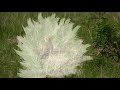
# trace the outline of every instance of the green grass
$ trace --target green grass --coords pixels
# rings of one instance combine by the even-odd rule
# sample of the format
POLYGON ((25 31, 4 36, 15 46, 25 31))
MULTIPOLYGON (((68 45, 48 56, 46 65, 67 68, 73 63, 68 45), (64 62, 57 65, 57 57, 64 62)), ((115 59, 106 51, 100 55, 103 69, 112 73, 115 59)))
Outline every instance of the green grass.
MULTIPOLYGON (((14 49, 18 47, 15 45, 17 45, 15 37, 18 35, 24 35, 24 32, 22 28, 22 25, 25 26, 27 25, 27 20, 28 18, 32 18, 36 20, 38 15, 38 12, 0 12, 0 78, 18 78, 17 74, 19 71, 19 69, 21 66, 19 62, 20 62, 20 57, 15 53, 14 49)), ((105 58, 102 57, 98 58, 94 58, 93 60, 84 62, 83 65, 83 72, 81 75, 79 72, 79 67, 77 75, 72 76, 74 77, 90 78, 119 78, 120 76, 120 63, 118 63, 111 59, 107 59, 105 58)), ((94 34, 94 28, 93 30, 96 21, 97 15, 93 12, 56 12, 56 15, 62 18, 70 18, 73 23, 74 21, 75 25, 81 25, 81 29, 79 30, 77 34, 80 38, 84 39, 84 43, 87 43, 92 44, 92 38, 94 34)), ((118 21, 119 19, 119 15, 114 13, 108 13, 108 18, 110 18, 112 23, 113 17, 112 18, 113 14, 118 21)), ((44 16, 48 16, 52 14, 52 12, 44 12, 43 14, 44 16)), ((89 52, 90 53, 92 50, 89 51, 89 52)), ((117 22, 116 20, 115 22, 117 22)))

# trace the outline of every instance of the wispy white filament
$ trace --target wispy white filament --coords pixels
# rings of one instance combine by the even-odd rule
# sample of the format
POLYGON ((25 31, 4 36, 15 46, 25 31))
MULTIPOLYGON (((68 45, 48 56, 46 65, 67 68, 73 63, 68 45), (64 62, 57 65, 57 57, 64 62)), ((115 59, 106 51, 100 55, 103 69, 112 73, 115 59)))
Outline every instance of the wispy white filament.
POLYGON ((21 61, 20 63, 26 68, 24 69, 20 69, 20 73, 17 74, 21 77, 28 78, 44 78, 48 76, 49 77, 56 77, 60 78, 66 76, 70 74, 75 74, 77 70, 76 69, 77 66, 82 62, 88 60, 92 59, 91 58, 90 56, 84 56, 84 52, 85 54, 87 50, 86 49, 91 45, 85 44, 87 45, 82 44, 82 40, 81 39, 77 39, 75 38, 77 30, 81 27, 80 26, 76 26, 74 29, 73 26, 74 25, 71 21, 70 23, 70 19, 65 20, 65 18, 61 19, 57 17, 56 18, 54 13, 50 16, 45 18, 43 18, 41 14, 38 15, 38 19, 37 21, 33 21, 30 19, 28 19, 28 26, 24 27, 23 28, 25 32, 26 35, 23 37, 19 36, 17 37, 18 41, 19 41, 18 46, 21 50, 21 51, 16 50, 17 54, 21 56, 23 59, 22 63, 21 61))

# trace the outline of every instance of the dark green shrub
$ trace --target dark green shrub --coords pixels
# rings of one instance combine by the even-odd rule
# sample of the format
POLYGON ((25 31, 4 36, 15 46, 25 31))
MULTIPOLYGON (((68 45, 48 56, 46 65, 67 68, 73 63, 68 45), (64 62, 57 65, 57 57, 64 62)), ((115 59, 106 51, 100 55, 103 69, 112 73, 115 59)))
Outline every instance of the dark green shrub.
POLYGON ((117 27, 113 25, 107 17, 102 16, 100 17, 99 18, 96 24, 95 34, 93 38, 93 42, 94 46, 98 51, 99 49, 98 53, 99 51, 99 55, 104 56, 106 56, 106 58, 112 58, 116 60, 117 61, 119 61, 120 57, 120 36, 117 35, 118 31, 117 29, 118 29, 117 27))

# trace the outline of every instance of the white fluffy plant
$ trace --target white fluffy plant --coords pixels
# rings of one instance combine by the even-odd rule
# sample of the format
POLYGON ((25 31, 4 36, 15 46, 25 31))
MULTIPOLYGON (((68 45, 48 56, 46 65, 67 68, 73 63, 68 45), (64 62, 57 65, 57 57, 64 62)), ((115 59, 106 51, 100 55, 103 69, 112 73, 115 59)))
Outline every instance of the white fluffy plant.
POLYGON ((34 21, 30 19, 29 18, 27 22, 29 26, 23 27, 26 35, 24 37, 20 36, 17 37, 18 41, 18 46, 21 50, 22 51, 16 50, 16 52, 23 60, 19 63, 25 67, 24 69, 20 69, 20 73, 18 73, 19 76, 25 78, 44 78, 48 77, 57 78, 63 78, 63 77, 71 74, 75 74, 77 71, 76 67, 78 66, 84 61, 90 60, 92 58, 89 56, 85 56, 84 53, 86 53, 87 50, 86 49, 91 45, 85 44, 87 45, 82 44, 82 40, 80 39, 76 39, 76 33, 80 26, 75 26, 77 27, 73 28, 73 23, 69 21, 71 20, 69 19, 65 20, 65 18, 61 19, 55 16, 55 14, 52 14, 51 16, 43 18, 41 14, 41 12, 38 16, 38 20, 36 21, 34 21))

